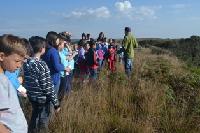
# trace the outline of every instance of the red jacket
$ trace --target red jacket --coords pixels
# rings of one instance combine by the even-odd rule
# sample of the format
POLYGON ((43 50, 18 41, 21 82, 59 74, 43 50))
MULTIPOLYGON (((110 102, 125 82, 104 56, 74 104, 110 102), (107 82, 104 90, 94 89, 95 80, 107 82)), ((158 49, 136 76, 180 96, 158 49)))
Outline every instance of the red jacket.
POLYGON ((116 54, 116 49, 114 47, 110 47, 112 48, 108 49, 109 55, 108 59, 112 61, 116 61, 116 57, 115 52, 116 54))

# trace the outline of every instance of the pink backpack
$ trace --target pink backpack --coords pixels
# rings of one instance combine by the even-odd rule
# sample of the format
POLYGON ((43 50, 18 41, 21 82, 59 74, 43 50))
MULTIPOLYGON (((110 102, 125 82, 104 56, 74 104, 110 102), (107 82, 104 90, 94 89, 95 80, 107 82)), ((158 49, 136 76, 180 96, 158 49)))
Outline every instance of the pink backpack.
POLYGON ((100 49, 98 51, 97 49, 97 54, 99 59, 103 59, 104 57, 104 51, 100 49))

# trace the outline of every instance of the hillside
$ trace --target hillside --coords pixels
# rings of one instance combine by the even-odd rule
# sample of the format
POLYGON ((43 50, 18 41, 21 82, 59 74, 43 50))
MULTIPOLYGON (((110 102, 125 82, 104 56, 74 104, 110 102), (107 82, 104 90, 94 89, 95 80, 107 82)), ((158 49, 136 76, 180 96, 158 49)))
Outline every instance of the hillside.
POLYGON ((135 68, 134 74, 130 80, 125 77, 123 70, 123 66, 119 63, 117 72, 112 74, 108 73, 107 70, 103 70, 98 81, 92 84, 87 84, 81 85, 77 83, 74 83, 74 91, 70 96, 65 98, 65 100, 62 104, 62 109, 61 113, 57 115, 55 120, 51 122, 50 129, 52 133, 88 133, 92 132, 99 133, 144 133, 196 133, 200 132, 200 85, 200 76, 189 71, 184 63, 179 61, 176 57, 165 54, 153 54, 150 49, 142 49, 138 51, 137 50, 134 64, 135 68))

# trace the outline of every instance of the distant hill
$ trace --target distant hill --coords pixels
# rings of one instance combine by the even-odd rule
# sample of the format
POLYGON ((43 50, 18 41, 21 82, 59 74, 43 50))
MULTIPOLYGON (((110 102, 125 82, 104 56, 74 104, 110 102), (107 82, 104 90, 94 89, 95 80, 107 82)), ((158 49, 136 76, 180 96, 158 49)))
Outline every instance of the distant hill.
POLYGON ((153 46, 158 47, 164 49, 166 49, 170 51, 180 58, 187 62, 187 63, 191 65, 200 66, 200 36, 191 36, 190 38, 172 39, 155 39, 150 38, 146 39, 138 39, 139 44, 143 47, 148 47, 153 46))

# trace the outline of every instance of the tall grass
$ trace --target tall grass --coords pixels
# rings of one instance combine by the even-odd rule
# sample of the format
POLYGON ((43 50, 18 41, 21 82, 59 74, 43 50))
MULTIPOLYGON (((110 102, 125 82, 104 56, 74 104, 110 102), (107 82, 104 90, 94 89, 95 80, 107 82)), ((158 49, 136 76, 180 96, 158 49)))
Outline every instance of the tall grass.
POLYGON ((67 98, 66 96, 62 104, 62 110, 49 125, 50 129, 50 132, 55 133, 196 133, 200 132, 200 87, 200 80, 199 76, 195 76, 187 70, 184 64, 175 57, 164 54, 158 55, 152 54, 150 49, 143 49, 137 53, 134 62, 134 72, 130 80, 124 74, 123 66, 120 64, 117 65, 118 68, 116 73, 109 73, 105 68, 100 74, 98 81, 91 84, 88 83, 83 85, 74 83, 74 91, 67 98))

